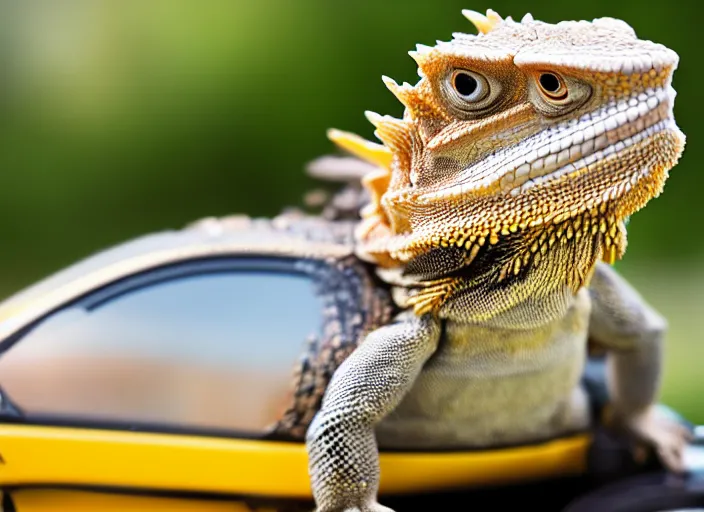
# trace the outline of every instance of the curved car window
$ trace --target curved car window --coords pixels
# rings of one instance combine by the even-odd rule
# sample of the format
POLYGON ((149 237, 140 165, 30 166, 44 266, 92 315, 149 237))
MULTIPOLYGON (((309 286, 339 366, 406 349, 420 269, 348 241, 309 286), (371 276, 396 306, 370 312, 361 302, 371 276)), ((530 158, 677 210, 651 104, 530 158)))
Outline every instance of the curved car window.
POLYGON ((322 307, 310 278, 302 274, 240 269, 232 271, 186 276, 150 284, 117 296, 90 309, 81 304, 65 308, 50 316, 0 357, 0 385, 26 414, 48 414, 97 420, 157 423, 189 428, 220 428, 259 433, 279 416, 291 391, 293 371, 308 337, 319 333, 322 307))

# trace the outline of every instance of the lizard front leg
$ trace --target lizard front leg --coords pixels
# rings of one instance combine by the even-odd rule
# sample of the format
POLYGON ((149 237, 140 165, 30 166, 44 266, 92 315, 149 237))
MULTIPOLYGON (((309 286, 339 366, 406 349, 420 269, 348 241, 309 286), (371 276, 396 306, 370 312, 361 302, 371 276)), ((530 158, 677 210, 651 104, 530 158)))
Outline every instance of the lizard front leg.
POLYGON ((378 450, 373 427, 385 416, 396 407, 415 380, 425 362, 436 349, 440 335, 440 326, 438 321, 429 316, 418 317, 409 313, 403 313, 392 323, 373 331, 337 369, 327 389, 321 408, 308 429, 306 439, 309 458, 309 470, 317 512, 340 512, 344 511, 379 512, 390 510, 377 503, 379 476, 378 450))
POLYGON ((607 377, 613 423, 626 429, 639 440, 653 446, 666 467, 678 472, 683 470, 683 450, 690 435, 686 428, 667 416, 662 415, 655 406, 661 379, 662 355, 662 344, 667 325, 666 320, 649 306, 633 288, 609 266, 599 263, 596 268, 590 286, 592 309, 590 321, 590 336, 594 341, 608 350, 607 361, 607 377))

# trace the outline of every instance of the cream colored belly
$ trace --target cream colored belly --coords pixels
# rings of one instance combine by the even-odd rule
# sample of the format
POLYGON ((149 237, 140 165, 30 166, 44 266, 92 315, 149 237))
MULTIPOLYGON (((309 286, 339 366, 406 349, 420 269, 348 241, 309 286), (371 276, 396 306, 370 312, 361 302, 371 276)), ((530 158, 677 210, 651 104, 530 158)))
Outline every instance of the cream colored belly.
POLYGON ((380 447, 414 448, 433 447, 487 446, 528 442, 552 437, 586 427, 590 420, 587 398, 579 386, 585 359, 588 319, 590 307, 587 292, 579 294, 571 307, 561 319, 540 328, 522 331, 474 326, 448 325, 446 337, 400 405, 377 426, 377 437, 380 447))

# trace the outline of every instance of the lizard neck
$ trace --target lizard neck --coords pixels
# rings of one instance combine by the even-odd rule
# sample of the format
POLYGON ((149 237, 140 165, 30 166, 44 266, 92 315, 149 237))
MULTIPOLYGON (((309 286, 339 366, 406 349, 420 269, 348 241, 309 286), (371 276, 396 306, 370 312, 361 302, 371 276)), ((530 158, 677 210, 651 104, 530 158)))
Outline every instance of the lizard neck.
MULTIPOLYGON (((529 262, 521 267, 517 274, 513 272, 499 281, 497 275, 502 273, 502 269, 490 268, 479 274, 472 274, 471 266, 455 274, 453 284, 455 290, 438 310, 437 314, 441 318, 460 323, 469 323, 511 329, 532 329, 556 321, 565 315, 580 291, 587 285, 596 265, 603 242, 597 238, 583 238, 579 241, 564 239, 556 237, 552 247, 537 264, 529 262)), ((521 252, 532 255, 536 254, 529 249, 521 252)), ((545 239, 550 241, 550 234, 545 239)), ((486 256, 490 257, 491 249, 486 256)))
POLYGON ((602 258, 612 263, 615 255, 624 252, 626 244, 626 231, 624 223, 616 218, 611 211, 603 208, 603 213, 598 210, 562 222, 516 232, 493 243, 484 243, 480 250, 468 257, 467 252, 457 247, 436 248, 409 262, 403 271, 406 277, 416 276, 418 289, 411 292, 409 303, 415 307, 435 311, 439 317, 469 323, 492 323, 505 327, 535 327, 552 321, 564 315, 578 291, 587 284, 597 262, 602 258))

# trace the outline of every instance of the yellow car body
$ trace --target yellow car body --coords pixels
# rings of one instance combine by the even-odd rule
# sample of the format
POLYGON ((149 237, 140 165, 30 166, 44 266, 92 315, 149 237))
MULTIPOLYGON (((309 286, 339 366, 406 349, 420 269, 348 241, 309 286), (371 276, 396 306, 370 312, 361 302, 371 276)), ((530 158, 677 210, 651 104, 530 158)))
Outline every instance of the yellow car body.
MULTIPOLYGON (((0 484, 10 490, 17 512, 42 512, 50 510, 179 510, 232 511, 240 496, 250 497, 253 501, 306 500, 311 498, 308 478, 306 453, 303 444, 266 441, 209 439, 200 437, 15 425, 0 427, 4 463, 0 475, 0 484)), ((493 451, 442 453, 381 453, 381 494, 391 494, 436 491, 487 484, 508 483, 573 474, 584 471, 588 439, 585 435, 536 445, 493 451)), ((240 510, 249 511, 247 504, 242 502, 240 510)))
MULTIPOLYGON (((310 254, 310 245, 289 237, 282 240, 247 235, 247 222, 232 219, 206 221, 183 230, 156 234, 97 254, 0 303, 0 385, 6 391, 4 409, 0 402, 0 488, 4 494, 5 512, 87 511, 162 510, 177 511, 274 510, 283 502, 309 502, 311 498, 305 447, 301 442, 273 440, 218 431, 214 434, 184 430, 132 428, 129 423, 85 422, 68 416, 56 419, 13 414, 8 402, 13 399, 14 374, 24 374, 35 365, 30 357, 19 370, 2 360, 23 342, 21 334, 57 309, 81 297, 134 275, 195 259, 251 255, 298 257, 310 254)), ((381 452, 381 495, 397 495, 527 481, 583 473, 592 436, 587 432, 532 445, 497 449, 444 452, 381 452)), ((348 255, 350 249, 332 244, 321 248, 332 258, 348 255)))

